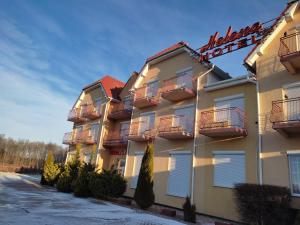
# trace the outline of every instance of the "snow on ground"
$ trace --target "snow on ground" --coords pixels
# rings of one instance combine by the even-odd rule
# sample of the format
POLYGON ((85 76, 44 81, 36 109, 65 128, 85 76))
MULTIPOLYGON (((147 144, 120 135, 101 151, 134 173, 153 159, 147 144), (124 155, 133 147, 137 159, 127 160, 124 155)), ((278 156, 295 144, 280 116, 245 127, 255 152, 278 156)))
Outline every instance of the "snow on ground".
POLYGON ((7 225, 82 225, 80 224, 88 225, 183 225, 183 223, 176 221, 156 216, 140 211, 119 206, 103 201, 90 198, 86 199, 76 198, 71 194, 59 193, 55 189, 42 187, 38 184, 39 180, 35 177, 11 173, 4 173, 0 172, 0 225, 7 225))

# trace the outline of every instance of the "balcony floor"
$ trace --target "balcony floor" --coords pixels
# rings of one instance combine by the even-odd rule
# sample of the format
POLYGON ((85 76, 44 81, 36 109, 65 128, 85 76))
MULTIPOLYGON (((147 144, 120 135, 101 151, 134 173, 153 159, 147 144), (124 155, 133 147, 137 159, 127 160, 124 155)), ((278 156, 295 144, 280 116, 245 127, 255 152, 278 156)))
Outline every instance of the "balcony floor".
POLYGON ((81 123, 85 121, 85 118, 79 117, 75 117, 71 118, 68 118, 68 121, 76 123, 81 123))
POLYGON ((280 59, 281 63, 285 66, 288 71, 292 74, 300 73, 300 51, 285 56, 281 56, 280 59))
POLYGON ((273 123, 272 128, 282 134, 287 136, 291 136, 295 135, 300 134, 300 121, 292 121, 288 122, 277 122, 273 123))
POLYGON ((116 120, 127 119, 131 118, 131 115, 132 111, 131 110, 125 111, 127 110, 124 110, 120 111, 112 112, 108 114, 108 118, 111 119, 116 120))
POLYGON ((247 136, 247 130, 243 128, 235 127, 226 127, 224 128, 208 128, 200 129, 199 133, 206 136, 211 137, 238 137, 247 136))
POLYGON ((175 132, 159 132, 158 136, 162 138, 173 140, 176 139, 193 139, 194 137, 195 136, 191 133, 183 131, 177 131, 175 132))
POLYGON ((152 98, 142 98, 134 100, 133 105, 134 106, 141 109, 144 108, 150 107, 157 106, 158 102, 152 98))
POLYGON ((147 136, 143 135, 129 135, 128 138, 128 140, 139 142, 142 142, 149 141, 151 138, 147 136))
POLYGON ((84 114, 83 117, 84 117, 91 120, 97 119, 101 117, 101 115, 93 114, 84 114))
POLYGON ((176 89, 170 90, 162 93, 162 98, 166 99, 173 102, 181 101, 187 99, 192 98, 196 96, 196 94, 192 89, 186 88, 178 88, 176 89))
POLYGON ((128 142, 129 141, 117 140, 106 140, 108 141, 104 141, 103 145, 105 148, 109 148, 122 147, 126 147, 128 142))

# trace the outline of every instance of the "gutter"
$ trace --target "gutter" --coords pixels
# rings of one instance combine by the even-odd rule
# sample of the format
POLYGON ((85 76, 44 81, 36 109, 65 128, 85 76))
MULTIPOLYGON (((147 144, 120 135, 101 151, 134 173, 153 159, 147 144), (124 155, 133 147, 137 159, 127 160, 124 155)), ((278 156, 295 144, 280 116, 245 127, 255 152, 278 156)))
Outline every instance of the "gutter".
POLYGON ((262 135, 261 128, 260 115, 261 111, 260 104, 259 84, 258 82, 253 80, 249 77, 248 76, 248 81, 254 83, 256 86, 257 105, 257 116, 258 134, 258 147, 257 151, 258 167, 258 180, 260 185, 264 184, 263 183, 263 163, 261 155, 262 155, 262 135))
POLYGON ((214 63, 211 68, 203 74, 201 75, 197 78, 197 92, 196 99, 195 116, 194 134, 193 155, 192 156, 192 166, 191 183, 191 204, 194 204, 194 188, 195 172, 194 165, 195 167, 196 149, 197 130, 198 126, 198 108, 199 96, 198 92, 200 85, 200 80, 199 78, 205 75, 214 70, 215 66, 214 63))

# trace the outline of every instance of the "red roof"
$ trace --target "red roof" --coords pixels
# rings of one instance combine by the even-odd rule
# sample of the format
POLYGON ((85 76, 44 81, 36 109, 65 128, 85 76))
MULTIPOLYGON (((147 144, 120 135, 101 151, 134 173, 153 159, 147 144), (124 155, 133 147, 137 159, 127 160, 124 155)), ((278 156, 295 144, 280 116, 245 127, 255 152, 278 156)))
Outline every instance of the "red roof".
POLYGON ((95 82, 83 88, 83 90, 87 90, 86 89, 99 84, 101 83, 102 87, 103 87, 105 92, 107 96, 115 99, 119 99, 119 95, 123 88, 125 84, 125 83, 112 77, 113 76, 105 75, 102 79, 98 80, 95 82))
POLYGON ((182 41, 179 42, 159 52, 152 56, 147 58, 147 62, 148 62, 154 59, 164 55, 168 53, 183 47, 188 47, 188 44, 186 42, 182 41))

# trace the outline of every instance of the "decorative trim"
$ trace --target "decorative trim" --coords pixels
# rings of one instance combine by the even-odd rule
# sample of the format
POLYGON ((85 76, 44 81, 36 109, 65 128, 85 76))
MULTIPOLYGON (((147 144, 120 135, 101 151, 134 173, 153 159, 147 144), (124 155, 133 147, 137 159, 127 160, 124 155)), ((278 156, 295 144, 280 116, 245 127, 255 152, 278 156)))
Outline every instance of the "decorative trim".
POLYGON ((287 151, 287 155, 291 155, 300 154, 300 150, 289 150, 291 151, 287 151))
POLYGON ((195 107, 195 103, 191 103, 191 104, 182 105, 174 106, 171 108, 175 110, 185 108, 190 108, 195 107))
POLYGON ((212 151, 213 155, 236 155, 234 154, 241 155, 245 155, 245 151, 213 151, 213 153, 212 151))
POLYGON ((224 97, 222 97, 214 99, 215 102, 219 102, 226 101, 234 99, 237 99, 244 98, 245 94, 244 96, 244 93, 240 93, 240 94, 233 95, 224 97))
POLYGON ((180 74, 181 73, 186 72, 193 69, 193 66, 189 66, 189 67, 176 71, 176 74, 180 74))

